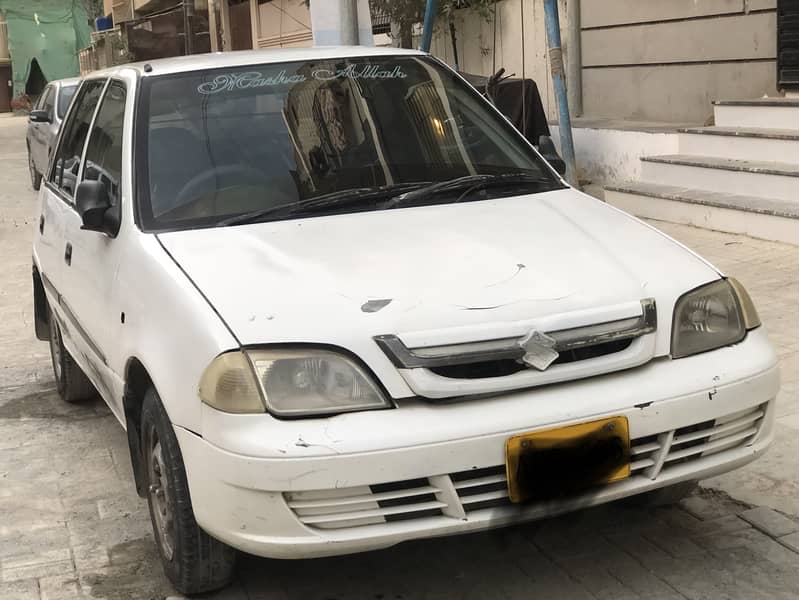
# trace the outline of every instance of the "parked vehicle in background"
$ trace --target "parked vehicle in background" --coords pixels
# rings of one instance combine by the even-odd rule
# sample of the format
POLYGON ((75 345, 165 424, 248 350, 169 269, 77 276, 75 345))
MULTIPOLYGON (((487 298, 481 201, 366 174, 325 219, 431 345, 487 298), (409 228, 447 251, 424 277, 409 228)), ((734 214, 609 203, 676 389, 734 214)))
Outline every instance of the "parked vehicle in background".
POLYGON ((33 256, 36 336, 49 341, 58 391, 67 402, 99 393, 126 429, 137 492, 148 499, 156 544, 169 579, 181 593, 207 592, 231 578, 237 550, 272 558, 310 558, 384 548, 406 540, 463 533, 518 523, 631 496, 651 502, 674 501, 700 480, 757 459, 771 443, 779 378, 776 354, 744 287, 656 229, 568 186, 502 114, 448 66, 421 52, 374 48, 314 48, 201 55, 117 67, 85 77, 69 111, 47 174, 33 256))
POLYGON ((62 123, 79 82, 80 78, 71 78, 51 82, 46 87, 32 109, 29 118, 26 140, 28 153, 28 162, 32 185, 34 190, 39 190, 41 182, 42 175, 47 169, 52 150, 62 123))

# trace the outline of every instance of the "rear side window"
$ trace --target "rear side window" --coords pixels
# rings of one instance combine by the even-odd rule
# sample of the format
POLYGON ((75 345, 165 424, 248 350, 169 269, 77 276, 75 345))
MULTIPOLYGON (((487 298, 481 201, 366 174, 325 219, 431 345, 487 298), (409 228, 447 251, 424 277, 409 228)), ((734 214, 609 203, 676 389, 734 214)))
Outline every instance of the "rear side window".
POLYGON ((74 195, 81 157, 93 115, 106 80, 94 80, 85 83, 80 89, 75 99, 76 108, 64 124, 57 155, 54 162, 55 166, 50 180, 70 198, 74 195))
POLYGON ((41 110, 45 111, 49 114, 51 118, 54 116, 54 100, 55 92, 53 87, 49 87, 46 93, 41 110))
POLYGON ((118 207, 122 165, 122 148, 123 126, 126 97, 126 89, 123 83, 113 80, 109 85, 104 96, 95 120, 87 147, 83 175, 83 180, 100 180, 106 188, 112 206, 118 207))
POLYGON ((71 86, 65 86, 61 88, 57 104, 57 114, 59 119, 63 119, 66 113, 72 98, 77 88, 76 84, 71 86))

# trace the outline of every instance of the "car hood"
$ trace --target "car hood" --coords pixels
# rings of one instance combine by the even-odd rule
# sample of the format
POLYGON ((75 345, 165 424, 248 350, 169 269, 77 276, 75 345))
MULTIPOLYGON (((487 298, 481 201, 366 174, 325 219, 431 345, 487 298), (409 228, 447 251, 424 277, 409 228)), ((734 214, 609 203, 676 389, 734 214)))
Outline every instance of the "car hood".
POLYGON ((505 323, 634 302, 654 296, 658 303, 659 328, 670 323, 672 306, 679 295, 720 275, 709 264, 658 231, 600 201, 570 189, 476 202, 407 208, 158 234, 163 247, 189 276, 243 345, 288 342, 328 344, 353 349, 376 335, 491 327, 495 323, 505 323))

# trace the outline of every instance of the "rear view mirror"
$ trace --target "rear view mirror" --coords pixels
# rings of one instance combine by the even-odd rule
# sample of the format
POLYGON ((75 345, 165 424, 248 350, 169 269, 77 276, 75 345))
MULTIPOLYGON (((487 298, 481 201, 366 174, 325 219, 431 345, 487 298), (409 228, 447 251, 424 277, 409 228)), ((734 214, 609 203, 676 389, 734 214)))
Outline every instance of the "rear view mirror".
POLYGON ((82 229, 104 233, 112 237, 117 235, 119 228, 119 221, 113 213, 106 187, 102 182, 93 180, 84 180, 78 185, 75 196, 77 210, 82 220, 82 229))
POLYGON ((564 176, 566 172, 566 168, 564 160, 558 155, 552 140, 549 136, 540 136, 538 149, 540 153, 554 169, 559 175, 564 176))
POLYGON ((42 123, 49 123, 52 121, 50 116, 48 112, 44 110, 32 110, 29 115, 29 119, 31 122, 42 123))

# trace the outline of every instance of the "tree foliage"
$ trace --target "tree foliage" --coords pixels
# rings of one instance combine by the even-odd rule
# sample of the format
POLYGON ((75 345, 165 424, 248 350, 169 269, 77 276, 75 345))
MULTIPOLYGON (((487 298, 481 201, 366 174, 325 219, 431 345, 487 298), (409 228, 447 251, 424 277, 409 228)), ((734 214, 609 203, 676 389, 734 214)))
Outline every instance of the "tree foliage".
MULTIPOLYGON (((426 7, 426 0, 370 0, 373 9, 387 15, 391 20, 399 26, 401 46, 410 48, 412 44, 412 26, 423 21, 426 7)), ((438 16, 442 16, 449 21, 453 20, 455 9, 471 9, 487 20, 493 15, 494 6, 497 0, 438 0, 438 16)))

